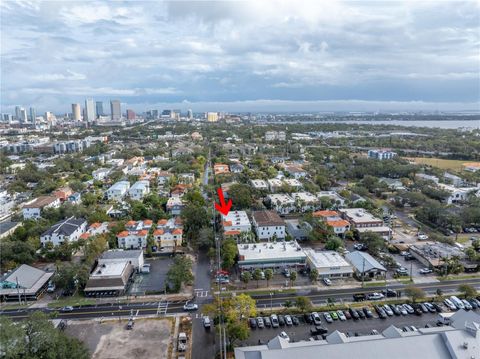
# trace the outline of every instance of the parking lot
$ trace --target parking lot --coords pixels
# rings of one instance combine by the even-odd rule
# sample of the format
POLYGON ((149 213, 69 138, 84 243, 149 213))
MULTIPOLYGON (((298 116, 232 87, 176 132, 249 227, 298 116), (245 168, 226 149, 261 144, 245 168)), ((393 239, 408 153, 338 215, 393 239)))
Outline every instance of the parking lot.
MULTIPOLYGON (((414 326, 418 328, 424 327, 428 324, 435 326, 438 318, 438 313, 423 313, 422 315, 408 314, 409 315, 390 316, 385 319, 380 319, 374 309, 370 307, 374 315, 374 318, 358 319, 359 320, 348 319, 344 321, 334 319, 333 323, 326 323, 323 313, 319 313, 322 321, 321 326, 328 330, 327 335, 336 330, 352 336, 360 336, 372 334, 372 330, 376 330, 380 333, 391 325, 393 325, 401 329, 407 326, 414 326)), ((287 334, 291 341, 310 340, 311 336, 310 329, 314 328, 314 324, 309 324, 305 322, 303 315, 297 315, 301 324, 297 326, 281 326, 277 328, 266 327, 262 329, 256 328, 251 330, 250 337, 240 344, 245 346, 268 342, 271 339, 283 332, 287 334)))
POLYGON ((129 289, 129 295, 143 295, 146 293, 159 293, 164 291, 165 287, 165 283, 166 275, 169 269, 173 262, 173 259, 169 257, 158 257, 160 258, 146 259, 145 264, 150 264, 150 273, 140 273, 136 275, 132 284, 129 289))

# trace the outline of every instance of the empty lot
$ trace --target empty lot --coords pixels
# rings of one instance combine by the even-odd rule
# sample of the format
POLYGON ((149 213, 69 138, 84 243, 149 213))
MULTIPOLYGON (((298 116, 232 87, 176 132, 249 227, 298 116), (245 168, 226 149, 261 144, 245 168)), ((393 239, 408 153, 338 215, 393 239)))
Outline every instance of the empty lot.
POLYGON ((117 321, 110 321, 101 323, 94 321, 69 321, 66 333, 71 335, 83 341, 88 347, 93 359, 136 358, 134 359, 149 358, 167 358, 170 341, 170 337, 173 325, 171 319, 136 319, 133 330, 126 330, 127 320, 117 321))

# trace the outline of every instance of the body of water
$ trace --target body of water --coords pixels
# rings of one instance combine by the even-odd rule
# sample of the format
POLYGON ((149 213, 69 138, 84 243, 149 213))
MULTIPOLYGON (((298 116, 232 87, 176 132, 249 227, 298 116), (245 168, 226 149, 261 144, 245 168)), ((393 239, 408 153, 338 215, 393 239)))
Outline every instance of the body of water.
POLYGON ((295 122, 296 123, 337 123, 358 124, 381 125, 390 125, 410 127, 426 127, 431 128, 454 129, 464 128, 475 129, 480 129, 480 120, 477 119, 473 120, 437 120, 439 121, 431 120, 378 120, 379 121, 371 120, 338 120, 292 121, 273 122, 276 123, 282 123, 287 124, 295 122))

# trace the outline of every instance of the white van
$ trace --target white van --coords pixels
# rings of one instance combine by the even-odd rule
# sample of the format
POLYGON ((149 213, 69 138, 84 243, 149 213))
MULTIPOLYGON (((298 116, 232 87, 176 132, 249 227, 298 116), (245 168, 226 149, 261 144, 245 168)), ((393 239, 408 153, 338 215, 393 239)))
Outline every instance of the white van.
POLYGON ((451 296, 450 299, 451 302, 455 305, 457 309, 465 309, 464 303, 457 297, 455 296, 451 296))

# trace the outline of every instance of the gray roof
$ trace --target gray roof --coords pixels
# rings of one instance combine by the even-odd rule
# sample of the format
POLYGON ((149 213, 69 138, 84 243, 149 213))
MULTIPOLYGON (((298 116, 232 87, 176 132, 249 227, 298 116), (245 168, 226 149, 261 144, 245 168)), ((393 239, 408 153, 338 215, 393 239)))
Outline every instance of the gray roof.
POLYGON ((74 232, 83 224, 87 222, 84 218, 77 219, 73 217, 69 218, 61 221, 55 224, 42 234, 42 236, 55 234, 58 235, 70 236, 74 232))
POLYGON ((0 235, 7 232, 11 229, 15 227, 15 226, 20 223, 18 222, 5 221, 0 223, 0 235))
POLYGON ((105 252, 101 255, 100 259, 132 259, 137 258, 142 254, 142 250, 110 250, 105 252))
MULTIPOLYGON (((25 264, 20 265, 22 266, 16 268, 13 272, 5 275, 0 281, 5 282, 17 283, 18 280, 18 285, 22 290, 22 294, 24 288, 26 294, 35 293, 47 282, 48 282, 51 276, 53 276, 54 272, 46 272, 40 269, 35 268, 25 264)), ((15 288, 0 288, 0 295, 17 294, 17 289, 15 288)))
POLYGON ((369 254, 365 252, 356 251, 349 253, 344 257, 355 267, 356 271, 363 272, 363 271, 367 272, 375 269, 376 270, 386 271, 386 268, 382 265, 374 258, 369 254))

